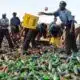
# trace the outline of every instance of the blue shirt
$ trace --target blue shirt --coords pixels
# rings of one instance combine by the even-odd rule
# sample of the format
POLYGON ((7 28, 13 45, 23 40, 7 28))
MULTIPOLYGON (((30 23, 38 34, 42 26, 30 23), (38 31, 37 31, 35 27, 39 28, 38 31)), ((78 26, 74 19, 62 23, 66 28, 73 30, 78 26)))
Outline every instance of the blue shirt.
POLYGON ((58 9, 60 10, 56 10, 58 11, 54 12, 54 16, 57 16, 55 17, 59 16, 60 20, 66 25, 68 22, 73 20, 73 18, 70 11, 66 9, 62 11, 63 10, 58 9))
POLYGON ((20 24, 20 19, 17 17, 13 17, 10 22, 11 24, 11 25, 15 26, 19 26, 20 24))

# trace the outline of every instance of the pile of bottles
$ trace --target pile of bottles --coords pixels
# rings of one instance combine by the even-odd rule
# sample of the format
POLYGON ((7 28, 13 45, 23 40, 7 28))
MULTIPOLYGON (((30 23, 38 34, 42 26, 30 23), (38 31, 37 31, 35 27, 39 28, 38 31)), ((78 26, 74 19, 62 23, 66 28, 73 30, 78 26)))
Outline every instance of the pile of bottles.
POLYGON ((63 80, 71 80, 69 79, 76 80, 78 77, 80 80, 80 52, 75 54, 74 52, 71 56, 67 57, 63 63, 62 58, 60 58, 60 54, 52 52, 45 52, 41 55, 35 55, 33 54, 28 57, 26 55, 26 59, 25 60, 20 58, 19 58, 16 60, 12 60, 8 59, 8 60, 3 59, 5 60, 0 60, 0 67, 5 66, 7 67, 7 71, 0 72, 0 80, 62 80, 63 77, 63 80))

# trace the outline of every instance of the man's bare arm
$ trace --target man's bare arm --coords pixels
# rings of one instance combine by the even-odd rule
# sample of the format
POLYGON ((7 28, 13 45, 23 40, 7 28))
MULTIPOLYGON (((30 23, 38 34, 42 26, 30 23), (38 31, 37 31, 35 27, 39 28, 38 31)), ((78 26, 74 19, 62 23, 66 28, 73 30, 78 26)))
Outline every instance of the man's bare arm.
POLYGON ((47 15, 54 16, 55 14, 56 13, 51 13, 39 12, 39 15, 47 15))

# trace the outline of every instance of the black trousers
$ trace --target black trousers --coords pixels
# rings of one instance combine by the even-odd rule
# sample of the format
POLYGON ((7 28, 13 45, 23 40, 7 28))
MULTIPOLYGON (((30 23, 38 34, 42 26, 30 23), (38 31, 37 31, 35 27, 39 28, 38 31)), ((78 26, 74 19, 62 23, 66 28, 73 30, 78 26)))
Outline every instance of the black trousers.
POLYGON ((8 41, 10 49, 11 48, 13 48, 13 44, 11 38, 10 37, 9 30, 7 29, 0 29, 0 47, 1 49, 1 45, 4 37, 5 36, 8 41))
POLYGON ((28 30, 30 29, 26 30, 24 40, 23 46, 23 50, 26 51, 29 47, 30 41, 32 43, 32 47, 35 47, 36 46, 35 39, 38 33, 38 31, 36 30, 28 30))
POLYGON ((78 52, 77 46, 76 43, 75 33, 75 29, 74 27, 72 32, 70 32, 71 28, 70 27, 72 26, 67 26, 66 30, 65 39, 65 46, 66 54, 71 54, 71 50, 73 50, 73 52, 78 52))
POLYGON ((11 28, 12 39, 15 45, 17 45, 17 41, 18 41, 17 37, 19 34, 19 26, 16 26, 12 25, 11 28))

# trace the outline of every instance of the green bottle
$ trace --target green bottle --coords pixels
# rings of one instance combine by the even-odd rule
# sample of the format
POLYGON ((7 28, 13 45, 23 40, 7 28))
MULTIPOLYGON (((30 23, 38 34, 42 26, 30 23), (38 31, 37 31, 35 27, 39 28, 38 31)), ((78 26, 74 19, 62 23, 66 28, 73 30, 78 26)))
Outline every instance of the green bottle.
POLYGON ((73 69, 75 74, 78 75, 78 67, 76 66, 75 65, 73 69))
POLYGON ((50 72, 52 69, 52 61, 49 61, 49 65, 48 68, 50 72))
POLYGON ((60 80, 60 77, 56 71, 54 75, 54 80, 60 80))

